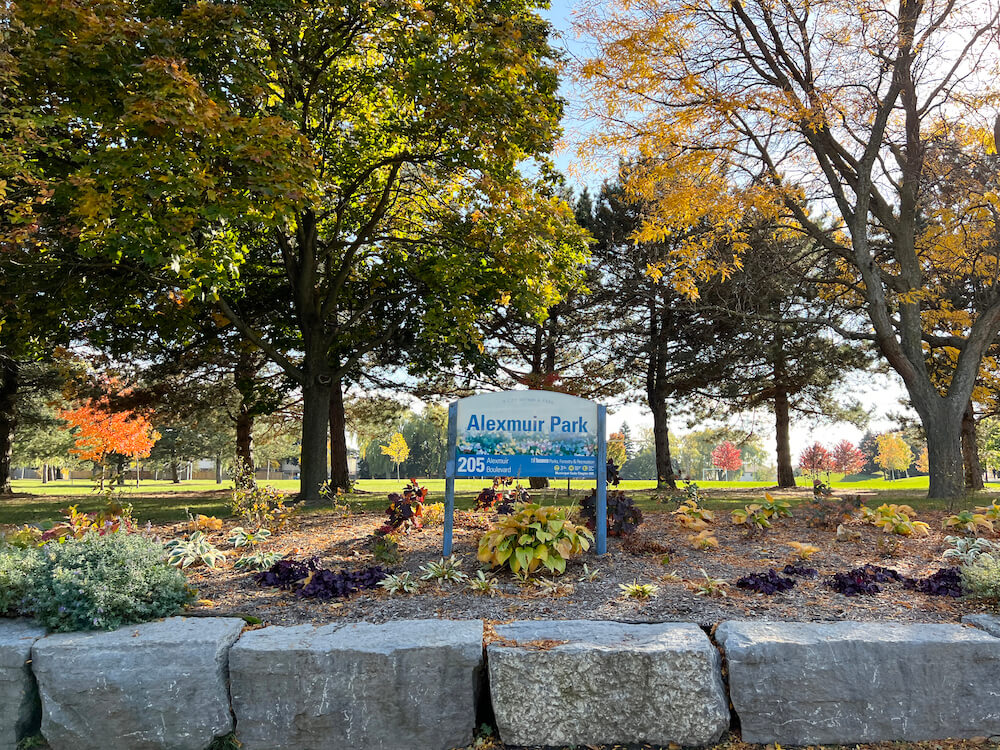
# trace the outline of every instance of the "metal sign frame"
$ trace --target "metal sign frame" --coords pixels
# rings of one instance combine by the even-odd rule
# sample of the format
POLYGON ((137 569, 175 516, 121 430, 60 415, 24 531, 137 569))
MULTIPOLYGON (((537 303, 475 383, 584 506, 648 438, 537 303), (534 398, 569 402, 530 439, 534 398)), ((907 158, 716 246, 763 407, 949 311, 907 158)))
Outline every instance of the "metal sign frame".
MULTIPOLYGON (((595 478, 597 483, 596 491, 595 550, 599 556, 607 553, 607 448, 606 427, 607 407, 602 404, 595 404, 597 411, 597 449, 595 478)), ((446 557, 452 554, 454 522, 455 482, 457 456, 458 412, 459 400, 449 404, 448 415, 448 438, 446 458, 445 509, 443 535, 443 553, 446 557)), ((512 394, 520 394, 524 391, 508 391, 512 394)), ((484 477, 493 475, 484 473, 484 477)))

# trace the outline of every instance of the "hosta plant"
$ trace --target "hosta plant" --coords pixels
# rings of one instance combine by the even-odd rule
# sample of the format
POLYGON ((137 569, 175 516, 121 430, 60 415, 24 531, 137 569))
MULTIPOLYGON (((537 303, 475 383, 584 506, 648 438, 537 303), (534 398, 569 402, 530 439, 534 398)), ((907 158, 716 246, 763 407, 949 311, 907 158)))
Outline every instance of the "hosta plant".
POLYGON ((225 553, 220 550, 210 543, 203 532, 195 531, 186 539, 175 539, 168 542, 164 545, 167 564, 179 568, 195 567, 203 565, 209 568, 215 568, 225 557, 225 553))
POLYGON ((895 504, 884 504, 873 510, 866 506, 862 507, 863 517, 873 525, 881 529, 886 533, 904 536, 926 536, 929 532, 929 525, 915 519, 916 512, 909 505, 895 504))
POLYGON ((800 560, 807 560, 812 557, 815 553, 819 551, 819 547, 810 544, 793 541, 788 543, 788 546, 792 548, 795 554, 795 557, 800 560))
POLYGON ((192 532, 199 531, 209 533, 222 530, 223 524, 222 520, 216 517, 202 514, 192 515, 188 513, 187 531, 192 532))
POLYGON ((995 548, 989 540, 982 538, 969 538, 948 535, 944 541, 953 547, 943 552, 943 559, 955 561, 961 566, 973 564, 981 556, 991 554, 995 548))
POLYGON ((985 529, 990 531, 994 531, 994 527, 993 522, 984 515, 967 510, 963 510, 944 519, 941 526, 945 529, 971 534, 975 533, 980 529, 985 529))
POLYGON ((619 588, 625 597, 642 600, 646 600, 658 596, 659 588, 655 584, 647 583, 640 583, 636 580, 628 584, 619 584, 619 588))
POLYGON ((768 518, 774 518, 791 517, 790 503, 785 500, 775 498, 769 493, 765 493, 765 498, 760 504, 764 512, 768 518))
POLYGON ((417 592, 419 589, 420 583, 409 571, 397 574, 388 575, 377 584, 387 591, 390 595, 399 593, 410 594, 417 592))
POLYGON ((250 547, 255 547, 267 541, 271 536, 271 531, 265 528, 260 528, 253 532, 248 532, 242 526, 237 526, 232 529, 228 538, 228 542, 237 548, 250 547))
MULTIPOLYGON (((634 534, 644 519, 641 510, 635 506, 632 498, 623 491, 608 492, 606 498, 607 526, 608 535, 613 537, 634 534)), ((581 516, 588 529, 594 531, 596 523, 596 509, 597 499, 596 491, 581 500, 581 516)))
POLYGON ((237 559, 234 563, 234 568, 238 570, 242 570, 258 572, 269 569, 284 556, 278 552, 272 552, 258 551, 253 553, 245 555, 237 559))
POLYGON ((692 547, 696 549, 703 550, 711 549, 719 547, 719 540, 712 534, 710 530, 706 529, 697 534, 689 537, 689 541, 692 547))
POLYGON ((1000 500, 993 500, 990 506, 979 506, 975 508, 976 511, 983 514, 989 521, 1000 521, 1000 500))
POLYGON ((593 539, 592 533, 584 527, 567 521, 565 508, 528 503, 515 505, 515 512, 500 519, 479 541, 478 560, 494 567, 508 566, 514 574, 526 576, 543 567, 551 573, 564 573, 568 559, 589 549, 593 539))
POLYGON ((462 560, 453 555, 448 558, 442 558, 437 562, 433 561, 424 566, 420 566, 421 576, 421 580, 436 580, 444 582, 460 582, 465 580, 469 577, 466 573, 460 570, 462 560))
POLYGON ((766 529, 771 527, 770 517, 763 508, 761 504, 747 504, 742 510, 738 509, 731 512, 731 519, 734 524, 744 526, 749 535, 753 535, 766 529))
POLYGON ((693 499, 689 497, 679 505, 679 507, 670 513, 677 517, 682 526, 692 531, 701 531, 707 528, 710 523, 714 520, 714 515, 713 511, 702 508, 698 505, 697 498, 693 499))

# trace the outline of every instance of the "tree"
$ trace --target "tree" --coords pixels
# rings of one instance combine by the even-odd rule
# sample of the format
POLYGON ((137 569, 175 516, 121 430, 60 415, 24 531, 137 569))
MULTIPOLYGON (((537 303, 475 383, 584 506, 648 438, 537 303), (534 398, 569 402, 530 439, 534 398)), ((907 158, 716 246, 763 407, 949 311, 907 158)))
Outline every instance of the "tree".
MULTIPOLYGON (((935 4, 906 0, 893 7, 836 1, 819 6, 805 0, 774 3, 763 0, 711 0, 696 5, 678 0, 621 1, 607 10, 592 9, 580 25, 595 42, 595 53, 580 69, 592 90, 593 113, 604 122, 591 141, 595 148, 638 153, 645 159, 626 187, 655 201, 639 236, 661 237, 709 213, 718 236, 733 237, 735 222, 725 216, 749 205, 812 239, 825 258, 821 281, 864 314, 853 324, 837 326, 844 337, 873 343, 901 378, 928 436, 931 498, 956 498, 964 492, 960 424, 986 351, 1000 330, 1000 281, 996 275, 998 221, 989 181, 953 193, 950 202, 935 200, 941 185, 955 184, 956 174, 934 173, 932 144, 942 129, 973 134, 964 143, 965 150, 993 163, 997 146, 980 109, 999 92, 994 78, 976 74, 976 65, 994 64, 1000 2, 935 4), (926 345, 951 348, 958 354, 943 390, 931 379, 926 345), (939 327, 940 313, 953 305, 942 291, 961 287, 975 295, 975 304, 963 304, 964 325, 939 327)), ((705 262, 702 241, 678 250, 687 262, 685 283, 694 284, 705 262)))
POLYGON ((621 432, 616 432, 609 435, 607 443, 607 458, 620 468, 626 463, 627 457, 625 442, 625 435, 621 432))
POLYGON ((711 454, 713 466, 727 471, 727 480, 729 471, 737 471, 742 467, 743 463, 740 450, 729 441, 725 441, 716 447, 711 454))
POLYGON ((921 451, 916 463, 917 470, 923 473, 927 473, 929 471, 928 456, 928 450, 926 446, 924 446, 921 451))
POLYGON ((546 156, 558 134, 556 54, 548 45, 548 27, 526 0, 494 0, 475 4, 444 2, 430 10, 411 0, 277 4, 260 0, 200 6, 197 13, 177 4, 108 3, 101 16, 35 0, 17 4, 26 28, 46 28, 46 35, 20 39, 18 50, 31 85, 25 100, 41 108, 54 98, 64 103, 59 120, 87 152, 72 180, 57 186, 57 199, 81 222, 80 251, 136 263, 190 297, 209 298, 244 337, 267 355, 302 392, 301 498, 314 503, 327 476, 327 437, 336 455, 331 482, 347 484, 342 396, 366 357, 414 370, 479 354, 482 336, 476 311, 502 304, 531 313, 546 310, 572 282, 586 245, 568 207, 548 186, 546 156), (258 326, 254 302, 241 297, 240 287, 250 279, 279 286, 283 294, 271 298, 287 327, 258 326), (538 178, 526 178, 518 166, 529 159, 541 165, 538 178))
POLYGON ((866 459, 861 450, 853 445, 850 441, 845 439, 839 442, 834 448, 832 455, 832 469, 837 472, 845 476, 855 474, 861 471, 865 464, 866 459))
POLYGON ((116 455, 134 459, 148 457, 153 446, 160 436, 143 415, 129 412, 109 411, 103 404, 92 402, 64 411, 60 415, 75 431, 74 447, 69 452, 82 461, 92 461, 101 467, 100 488, 104 486, 106 463, 111 456, 116 455))
POLYGON ((906 472, 913 460, 913 453, 902 437, 897 433, 890 433, 878 436, 878 453, 876 457, 876 463, 887 473, 891 472, 894 480, 896 471, 906 472))
POLYGON ((834 468, 833 457, 828 449, 818 442, 814 442, 811 446, 804 450, 799 459, 799 466, 802 471, 814 479, 823 473, 828 473, 834 468))
POLYGON ((388 445, 380 445, 382 454, 388 456, 396 468, 397 478, 399 480, 399 465, 406 461, 410 454, 410 450, 405 439, 401 433, 396 432, 391 437, 388 445))

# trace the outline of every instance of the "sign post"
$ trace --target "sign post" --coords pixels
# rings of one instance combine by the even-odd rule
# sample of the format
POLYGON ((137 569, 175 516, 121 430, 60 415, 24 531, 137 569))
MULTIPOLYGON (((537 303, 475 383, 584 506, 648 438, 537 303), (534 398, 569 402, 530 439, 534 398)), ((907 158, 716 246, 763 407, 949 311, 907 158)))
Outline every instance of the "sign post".
POLYGON ((454 518, 455 477, 533 477, 595 479, 597 483, 596 534, 596 553, 605 555, 607 540, 606 483, 606 407, 578 397, 551 391, 509 391, 476 395, 459 400, 449 405, 448 440, 443 554, 451 555, 454 518))

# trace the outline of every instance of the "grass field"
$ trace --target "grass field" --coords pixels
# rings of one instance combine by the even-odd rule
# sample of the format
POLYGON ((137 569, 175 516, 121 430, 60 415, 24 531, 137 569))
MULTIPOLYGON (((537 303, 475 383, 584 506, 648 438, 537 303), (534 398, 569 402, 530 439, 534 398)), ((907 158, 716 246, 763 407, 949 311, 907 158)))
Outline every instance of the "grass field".
MULTIPOLYGON (((138 488, 130 484, 122 488, 127 500, 133 504, 136 517, 142 521, 166 522, 184 520, 186 512, 220 516, 228 515, 231 483, 227 481, 220 485, 210 480, 197 480, 175 484, 164 482, 144 482, 138 488)), ((20 480, 13 482, 15 497, 0 499, 0 524, 36 523, 56 518, 71 504, 77 504, 81 510, 92 511, 102 507, 104 502, 83 480, 42 483, 38 480, 20 480)), ((943 508, 942 503, 926 499, 927 477, 919 477, 889 481, 871 477, 850 481, 833 481, 834 489, 877 494, 878 502, 907 502, 919 510, 943 508)), ((706 496, 705 507, 722 510, 737 508, 762 496, 762 489, 773 485, 768 482, 698 482, 706 496)), ((386 494, 399 490, 405 482, 393 480, 362 480, 357 483, 357 493, 349 496, 350 505, 359 510, 382 510, 386 506, 386 494)), ((533 493, 534 499, 544 504, 575 504, 593 486, 593 482, 573 481, 571 497, 566 495, 566 481, 558 480, 551 489, 533 493)), ((637 505, 645 511, 666 510, 669 506, 661 502, 667 497, 654 493, 655 481, 626 480, 618 488, 634 495, 637 505)), ((489 482, 477 479, 458 479, 456 483, 456 507, 463 510, 473 507, 475 496, 489 482)), ((427 479, 420 482, 429 489, 428 502, 443 501, 445 480, 427 479)), ((268 483, 280 490, 294 493, 298 488, 298 481, 280 480, 268 483)), ((985 502, 984 497, 968 498, 962 507, 985 502)), ((1000 483, 988 485, 988 494, 995 496, 1000 490, 1000 483)), ((812 494, 803 491, 800 498, 792 498, 793 503, 808 501, 812 494)), ((811 481, 801 478, 798 483, 804 488, 811 487, 811 481)))

